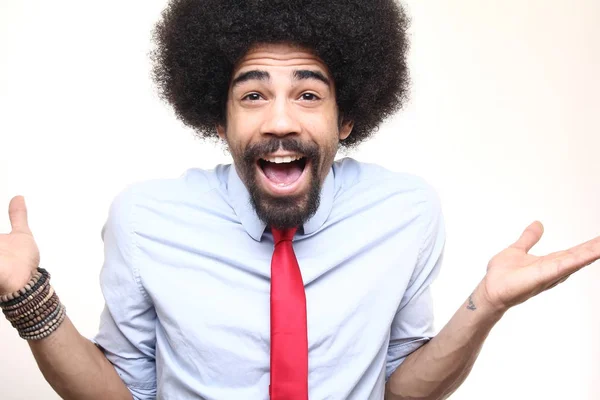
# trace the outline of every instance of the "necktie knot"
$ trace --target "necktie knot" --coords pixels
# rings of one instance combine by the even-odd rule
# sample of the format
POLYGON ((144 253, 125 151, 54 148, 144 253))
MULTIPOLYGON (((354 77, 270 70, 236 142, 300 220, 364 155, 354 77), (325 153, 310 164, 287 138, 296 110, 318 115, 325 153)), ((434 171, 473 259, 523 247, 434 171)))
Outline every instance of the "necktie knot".
POLYGON ((283 241, 292 241, 295 234, 297 230, 297 226, 293 228, 282 229, 272 228, 271 230, 272 232, 275 245, 276 245, 283 241))

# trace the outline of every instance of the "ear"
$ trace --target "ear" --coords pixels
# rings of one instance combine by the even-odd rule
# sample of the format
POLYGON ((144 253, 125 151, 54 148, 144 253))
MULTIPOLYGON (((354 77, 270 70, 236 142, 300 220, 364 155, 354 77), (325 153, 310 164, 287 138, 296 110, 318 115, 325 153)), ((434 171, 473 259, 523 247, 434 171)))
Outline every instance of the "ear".
POLYGON ((225 127, 222 125, 221 124, 217 124, 216 127, 217 132, 219 136, 222 140, 226 140, 226 134, 225 127))
POLYGON ((346 139, 350 134, 353 128, 354 124, 354 122, 350 120, 348 120, 342 122, 339 132, 339 139, 342 140, 346 139))

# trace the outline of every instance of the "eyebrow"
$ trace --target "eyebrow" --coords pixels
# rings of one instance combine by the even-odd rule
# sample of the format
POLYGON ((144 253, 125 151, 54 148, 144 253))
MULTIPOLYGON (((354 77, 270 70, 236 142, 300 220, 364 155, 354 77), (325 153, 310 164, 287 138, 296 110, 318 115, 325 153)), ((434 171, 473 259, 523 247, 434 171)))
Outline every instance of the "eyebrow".
POLYGON ((235 78, 232 82, 232 87, 235 87, 237 85, 250 80, 270 80, 270 76, 268 72, 259 70, 251 70, 241 74, 235 78))
MULTIPOLYGON (((252 70, 242 73, 232 81, 232 87, 233 87, 247 81, 253 80, 266 81, 270 80, 270 75, 268 72, 260 70, 252 70)), ((294 79, 299 80, 315 79, 324 83, 329 86, 330 85, 330 81, 324 74, 319 71, 305 70, 295 70, 293 73, 294 79)))
POLYGON ((330 85, 330 81, 324 74, 319 71, 305 70, 298 70, 294 71, 294 78, 298 80, 311 79, 315 79, 320 81, 324 83, 329 86, 330 85))

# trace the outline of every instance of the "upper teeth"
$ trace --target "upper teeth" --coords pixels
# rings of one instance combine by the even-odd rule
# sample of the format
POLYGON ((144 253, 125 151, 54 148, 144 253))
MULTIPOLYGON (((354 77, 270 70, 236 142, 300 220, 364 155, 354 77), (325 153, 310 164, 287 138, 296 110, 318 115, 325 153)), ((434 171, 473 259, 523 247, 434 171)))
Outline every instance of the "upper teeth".
POLYGON ((287 156, 281 157, 277 156, 279 157, 269 157, 263 158, 267 161, 274 163, 290 163, 290 162, 298 160, 302 158, 302 156, 287 156))

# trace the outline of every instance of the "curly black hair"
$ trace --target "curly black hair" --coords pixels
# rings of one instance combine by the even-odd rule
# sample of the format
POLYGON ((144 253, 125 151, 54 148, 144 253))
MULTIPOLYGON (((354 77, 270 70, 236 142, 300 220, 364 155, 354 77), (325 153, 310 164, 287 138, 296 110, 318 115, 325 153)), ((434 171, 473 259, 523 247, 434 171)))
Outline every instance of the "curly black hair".
POLYGON ((234 66, 252 46, 258 43, 292 43, 311 50, 324 61, 333 76, 341 119, 354 121, 353 133, 339 144, 348 148, 368 139, 383 120, 401 108, 407 97, 409 82, 407 63, 408 40, 407 35, 409 20, 401 4, 394 0, 172 0, 165 9, 153 32, 155 47, 151 54, 153 65, 152 76, 158 88, 160 97, 172 105, 178 118, 204 138, 217 137, 216 124, 225 125, 227 94, 234 66))

